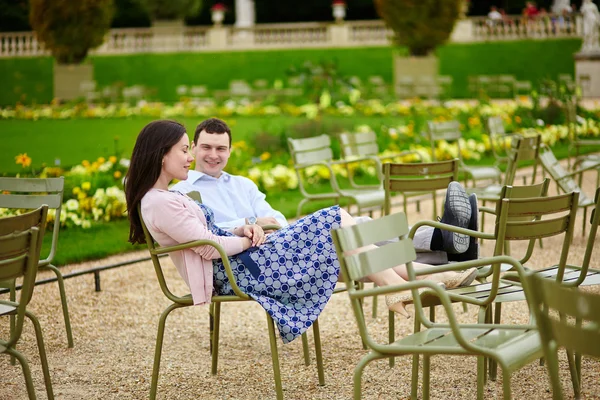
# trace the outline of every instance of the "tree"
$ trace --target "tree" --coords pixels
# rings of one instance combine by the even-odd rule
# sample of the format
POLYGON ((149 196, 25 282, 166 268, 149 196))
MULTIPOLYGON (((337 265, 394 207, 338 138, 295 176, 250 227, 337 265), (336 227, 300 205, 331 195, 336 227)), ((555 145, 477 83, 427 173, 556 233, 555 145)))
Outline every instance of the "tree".
POLYGON ((28 22, 28 14, 29 8, 27 0, 0 0, 0 32, 28 31, 31 29, 28 22))
POLYGON ((104 41, 105 35, 110 28, 114 10, 112 0, 30 0, 30 23, 38 38, 52 54, 59 64, 79 64, 86 58, 89 51, 101 45, 104 41))
POLYGON ((438 46, 446 42, 453 30, 455 22, 458 18, 462 0, 374 0, 376 10, 387 26, 394 31, 393 41, 398 45, 408 47, 410 54, 416 56, 425 56, 438 46))
POLYGON ((143 0, 143 2, 146 6, 148 11, 153 19, 182 19, 187 16, 194 16, 198 14, 202 7, 202 0, 143 0))

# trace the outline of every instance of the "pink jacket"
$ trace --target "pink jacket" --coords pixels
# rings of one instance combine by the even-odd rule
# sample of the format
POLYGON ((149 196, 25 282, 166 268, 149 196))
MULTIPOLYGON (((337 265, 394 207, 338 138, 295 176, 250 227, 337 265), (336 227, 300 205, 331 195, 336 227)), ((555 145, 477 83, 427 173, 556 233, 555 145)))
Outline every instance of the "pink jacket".
MULTIPOLYGON (((243 237, 216 236, 207 229, 206 217, 196 203, 188 197, 177 193, 156 189, 152 189, 142 198, 141 205, 142 218, 153 238, 162 246, 169 246, 202 239, 208 239, 220 244, 229 256, 237 254, 243 251, 243 237)), ((221 257, 215 248, 210 246, 201 246, 172 253, 170 255, 179 273, 188 285, 195 305, 210 303, 213 288, 213 267, 212 260, 221 257)))

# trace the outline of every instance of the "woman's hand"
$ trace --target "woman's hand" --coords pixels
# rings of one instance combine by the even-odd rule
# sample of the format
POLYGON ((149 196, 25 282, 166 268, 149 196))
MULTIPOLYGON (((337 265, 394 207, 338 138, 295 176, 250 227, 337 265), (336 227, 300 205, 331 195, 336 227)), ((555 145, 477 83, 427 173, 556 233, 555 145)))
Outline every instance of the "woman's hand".
POLYGON ((251 239, 252 246, 258 246, 264 243, 266 239, 266 235, 262 228, 259 225, 254 224, 250 225, 244 225, 235 229, 234 234, 251 239))

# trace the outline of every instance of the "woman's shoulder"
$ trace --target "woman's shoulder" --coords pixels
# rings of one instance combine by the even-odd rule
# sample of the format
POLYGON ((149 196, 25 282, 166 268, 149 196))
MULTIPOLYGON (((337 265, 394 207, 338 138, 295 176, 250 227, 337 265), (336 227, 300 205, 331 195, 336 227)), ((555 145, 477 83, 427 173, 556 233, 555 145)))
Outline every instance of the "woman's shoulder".
POLYGON ((150 189, 146 194, 141 201, 142 207, 167 206, 165 205, 181 203, 183 202, 182 196, 178 195, 177 193, 164 190, 156 189, 150 189))

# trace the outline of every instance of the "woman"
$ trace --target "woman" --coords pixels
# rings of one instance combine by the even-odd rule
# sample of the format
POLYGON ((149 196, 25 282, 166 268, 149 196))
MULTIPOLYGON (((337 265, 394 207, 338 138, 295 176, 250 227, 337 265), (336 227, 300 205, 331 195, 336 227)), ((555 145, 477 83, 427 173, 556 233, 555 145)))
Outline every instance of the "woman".
MULTIPOLYGON (((140 133, 135 145, 126 179, 125 188, 130 224, 130 243, 145 243, 140 217, 142 218, 153 237, 162 247, 202 239, 211 240, 223 245, 240 289, 261 304, 274 319, 284 343, 288 343, 303 333, 319 316, 332 294, 339 275, 339 265, 331 237, 331 230, 356 223, 351 216, 338 206, 322 209, 298 221, 267 236, 259 225, 244 225, 227 232, 214 225, 212 211, 183 194, 168 191, 168 185, 173 179, 186 180, 193 158, 189 151, 189 139, 183 125, 173 121, 161 120, 149 123, 140 133), (141 203, 141 215, 137 212, 141 203)), ((213 293, 222 295, 233 294, 219 254, 212 246, 200 246, 171 254, 174 264, 190 288, 194 304, 208 304, 213 293)), ((405 265, 367 276, 370 280, 380 286, 404 283, 407 276, 405 265)), ((450 287, 472 282, 475 270, 470 270, 463 273, 448 272, 422 277, 445 283, 450 287)), ((390 310, 409 317, 403 305, 412 295, 407 292, 385 297, 390 310)))

